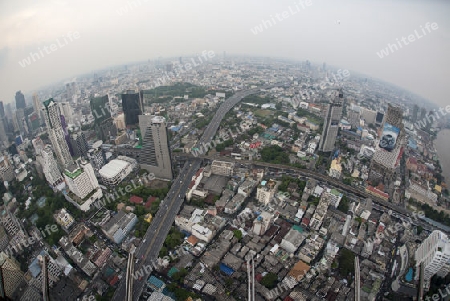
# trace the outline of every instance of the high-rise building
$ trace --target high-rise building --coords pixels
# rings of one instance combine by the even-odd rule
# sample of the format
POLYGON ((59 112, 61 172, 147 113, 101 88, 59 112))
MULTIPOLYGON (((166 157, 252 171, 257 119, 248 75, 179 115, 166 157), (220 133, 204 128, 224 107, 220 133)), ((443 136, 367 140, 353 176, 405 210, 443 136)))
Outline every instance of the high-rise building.
POLYGON ((139 117, 143 112, 143 106, 142 102, 141 93, 136 93, 135 91, 129 90, 126 94, 122 94, 122 107, 125 117, 125 122, 126 126, 135 126, 139 124, 139 117))
POLYGON ((5 122, 6 122, 5 118, 0 117, 0 149, 3 147, 7 147, 9 143, 7 135, 6 127, 5 126, 5 122))
POLYGON ((0 101, 0 118, 4 118, 5 116, 5 111, 4 106, 2 101, 0 101))
POLYGON ((435 230, 425 239, 417 249, 415 253, 416 269, 416 281, 419 277, 421 264, 423 264, 423 279, 425 287, 429 287, 430 278, 436 274, 440 277, 445 277, 450 270, 450 241, 447 235, 438 230, 435 230))
POLYGON ((86 138, 83 132, 79 131, 81 132, 76 133, 72 133, 70 136, 70 143, 73 151, 73 155, 76 157, 86 156, 89 148, 87 142, 86 138))
POLYGON ((335 143, 338 132, 340 119, 341 121, 343 106, 343 95, 342 90, 338 90, 340 91, 335 91, 334 99, 327 105, 323 128, 322 135, 319 146, 319 150, 323 152, 329 152, 334 150, 335 143))
POLYGON ((56 102, 51 98, 44 102, 43 113, 44 111, 44 116, 47 127, 48 134, 59 163, 65 168, 73 165, 73 160, 70 154, 69 148, 65 138, 65 134, 62 125, 61 120, 61 116, 59 108, 56 102))
POLYGON ((33 101, 33 107, 35 114, 36 112, 40 121, 38 122, 42 123, 44 119, 43 111, 41 110, 42 104, 40 101, 38 96, 37 93, 34 93, 32 97, 33 101))
POLYGON ((15 97, 16 105, 16 109, 25 109, 26 105, 26 103, 24 95, 21 91, 17 91, 15 97))
POLYGON ((371 163, 371 170, 369 174, 369 181, 373 183, 381 181, 385 184, 390 184, 396 169, 400 162, 401 157, 403 153, 403 147, 405 143, 404 139, 405 137, 404 128, 402 120, 403 118, 403 110, 399 107, 395 107, 389 104, 388 109, 383 121, 381 136, 371 163))
POLYGON ((83 211, 87 211, 90 209, 90 205, 98 199, 102 197, 103 195, 91 164, 84 160, 81 159, 77 161, 78 165, 71 170, 66 169, 64 172, 64 177, 67 184, 69 188, 73 195, 65 195, 65 197, 81 210, 83 211))
POLYGON ((89 159, 95 171, 99 170, 105 165, 106 161, 106 157, 101 147, 102 143, 102 141, 96 141, 92 146, 92 148, 88 151, 87 156, 89 159))
POLYGON ((95 127, 96 132, 98 138, 104 141, 109 141, 111 136, 115 137, 117 134, 117 129, 115 125, 111 116, 110 106, 109 101, 108 95, 105 96, 93 98, 90 102, 91 111, 94 117, 95 127))
POLYGON ((61 102, 60 104, 59 102, 60 110, 61 114, 64 116, 65 122, 66 125, 70 123, 73 123, 73 111, 71 106, 69 102, 61 102))
POLYGON ((415 104, 413 108, 412 117, 412 122, 416 122, 417 121, 419 116, 418 117, 419 109, 418 105, 415 104))
POLYGON ((420 117, 422 120, 425 119, 425 118, 427 114, 427 110, 425 108, 421 108, 421 112, 420 117))
POLYGON ((23 133, 28 131, 25 120, 25 113, 23 108, 20 108, 15 111, 15 116, 17 124, 17 130, 21 133, 23 133))
POLYGON ((154 173, 156 177, 167 179, 172 179, 173 174, 172 171, 172 164, 165 118, 160 116, 143 115, 139 115, 139 123, 143 141, 142 153, 139 160, 141 167, 151 173, 154 173))
POLYGON ((17 300, 15 294, 14 294, 19 287, 25 283, 24 277, 24 273, 21 271, 19 262, 12 257, 9 256, 2 251, 0 254, 0 273, 1 281, 3 285, 3 291, 7 297, 13 300, 17 300))
POLYGON ((50 146, 51 145, 47 145, 41 150, 43 170, 46 179, 49 184, 53 187, 57 187, 62 181, 63 183, 63 178, 61 173, 58 168, 57 163, 53 155, 53 152, 50 146))

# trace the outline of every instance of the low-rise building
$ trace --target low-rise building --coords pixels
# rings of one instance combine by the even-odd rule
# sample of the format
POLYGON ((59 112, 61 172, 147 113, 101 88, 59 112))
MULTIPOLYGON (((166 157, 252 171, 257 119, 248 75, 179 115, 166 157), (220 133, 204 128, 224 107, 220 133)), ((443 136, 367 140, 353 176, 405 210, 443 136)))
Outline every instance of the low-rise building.
POLYGON ((100 176, 102 181, 105 185, 112 186, 116 185, 123 181, 133 170, 137 168, 138 165, 136 160, 125 156, 118 156, 116 159, 112 160, 107 164, 102 167, 99 171, 100 176))
POLYGON ((110 239, 116 243, 121 243, 126 236, 132 229, 134 227, 138 220, 134 213, 128 213, 128 214, 123 211, 119 211, 116 215, 111 218, 107 223, 102 226, 102 230, 105 235, 110 239))

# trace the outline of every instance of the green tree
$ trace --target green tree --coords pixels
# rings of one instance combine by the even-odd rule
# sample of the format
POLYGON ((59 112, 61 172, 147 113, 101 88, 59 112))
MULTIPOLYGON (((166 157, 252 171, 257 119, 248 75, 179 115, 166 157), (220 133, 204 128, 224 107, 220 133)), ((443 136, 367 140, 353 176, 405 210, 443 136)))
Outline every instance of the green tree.
POLYGON ((273 273, 268 273, 262 278, 261 283, 261 284, 265 286, 266 288, 271 289, 275 287, 278 281, 278 277, 277 274, 273 273))
POLYGON ((233 233, 236 238, 240 241, 241 240, 243 235, 241 231, 239 230, 234 230, 233 233))

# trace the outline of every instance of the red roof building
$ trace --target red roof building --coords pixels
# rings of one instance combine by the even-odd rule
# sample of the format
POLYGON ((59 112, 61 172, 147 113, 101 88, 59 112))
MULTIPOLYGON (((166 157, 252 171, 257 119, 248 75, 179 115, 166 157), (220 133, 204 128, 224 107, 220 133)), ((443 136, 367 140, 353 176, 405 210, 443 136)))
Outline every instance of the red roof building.
POLYGON ((131 196, 129 200, 131 203, 138 204, 142 204, 143 202, 143 198, 136 196, 132 195, 134 196, 131 196))
POLYGON ((149 196, 145 204, 144 205, 146 209, 147 207, 147 209, 151 207, 152 203, 156 201, 157 199, 157 197, 151 196, 149 196))

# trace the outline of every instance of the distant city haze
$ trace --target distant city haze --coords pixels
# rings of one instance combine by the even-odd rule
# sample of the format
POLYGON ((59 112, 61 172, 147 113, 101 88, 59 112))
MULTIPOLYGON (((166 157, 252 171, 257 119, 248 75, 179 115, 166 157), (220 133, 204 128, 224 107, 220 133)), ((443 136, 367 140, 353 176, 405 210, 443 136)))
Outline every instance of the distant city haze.
POLYGON ((279 57, 322 63, 360 73, 392 83, 424 97, 440 106, 449 105, 447 88, 450 75, 450 20, 448 16, 450 1, 383 0, 375 1, 343 0, 312 0, 310 5, 256 34, 249 30, 278 14, 300 5, 294 0, 268 1, 212 1, 203 0, 183 1, 179 0, 165 1, 124 0, 94 1, 83 0, 77 1, 60 0, 46 1, 21 0, 17 1, 0 1, 0 14, 0 99, 6 103, 12 102, 16 91, 21 90, 28 96, 40 87, 113 66, 152 59, 196 54, 203 49, 210 49, 217 54, 240 55, 279 57), (425 37, 381 59, 375 54, 399 38, 409 35, 427 22, 439 24, 439 28, 425 37), (43 47, 50 45, 69 32, 78 32, 80 38, 51 53, 44 55, 24 68, 18 63, 43 47))

